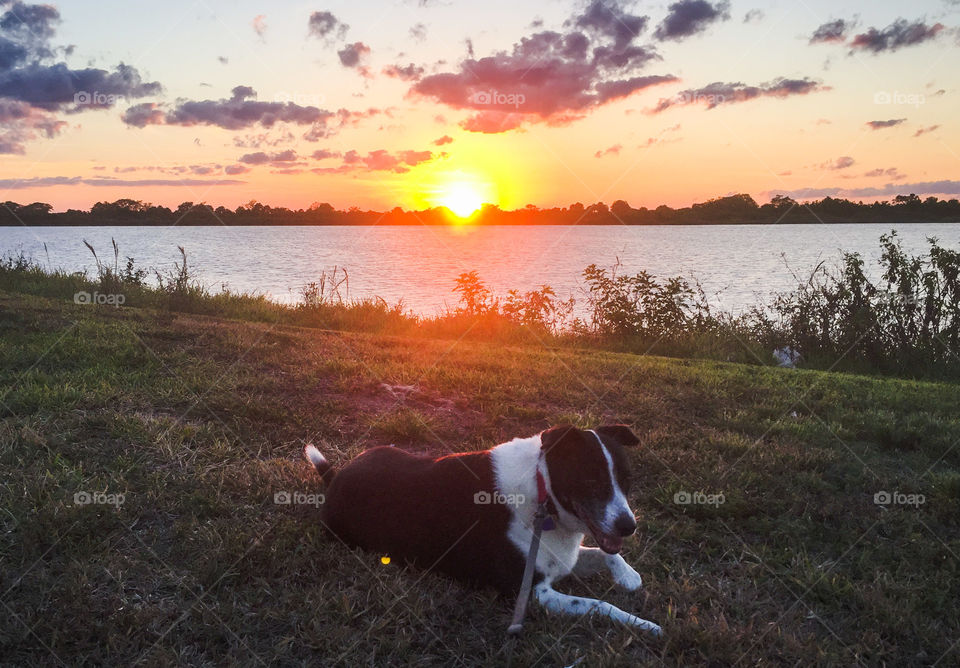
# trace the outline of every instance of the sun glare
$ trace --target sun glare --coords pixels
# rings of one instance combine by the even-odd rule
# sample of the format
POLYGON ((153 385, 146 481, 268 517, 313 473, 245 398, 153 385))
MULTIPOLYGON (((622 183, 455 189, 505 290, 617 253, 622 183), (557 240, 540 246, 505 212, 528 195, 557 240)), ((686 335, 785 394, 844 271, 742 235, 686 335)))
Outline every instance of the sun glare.
POLYGON ((460 218, 467 218, 480 209, 484 202, 482 196, 471 184, 465 183, 456 183, 450 185, 440 199, 439 203, 447 208, 460 218))

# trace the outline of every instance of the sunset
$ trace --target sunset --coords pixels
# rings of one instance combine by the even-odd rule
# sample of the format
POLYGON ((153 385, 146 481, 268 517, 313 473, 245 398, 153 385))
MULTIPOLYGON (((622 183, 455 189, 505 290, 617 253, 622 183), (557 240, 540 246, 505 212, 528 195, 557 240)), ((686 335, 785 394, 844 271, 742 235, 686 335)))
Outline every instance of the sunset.
POLYGON ((958 7, 948 2, 915 3, 907 16, 896 2, 838 6, 827 2, 739 5, 680 2, 673 5, 556 3, 469 5, 452 2, 362 2, 323 8, 282 4, 273 13, 254 3, 196 3, 174 0, 161 6, 102 5, 93 15, 81 1, 42 6, 8 2, 2 37, 11 54, 5 66, 2 183, 7 199, 45 201, 62 211, 129 196, 170 207, 189 200, 234 208, 254 198, 274 206, 303 209, 315 201, 380 210, 436 204, 428 185, 462 171, 485 183, 484 200, 503 208, 624 200, 636 207, 679 206, 741 191, 762 202, 779 193, 802 199, 841 196, 870 201, 902 192, 945 197, 960 192, 955 95, 958 7))
POLYGON ((951 666, 960 663, 960 74, 960 0, 837 3, 824 0, 533 0, 367 0, 340 2, 0 0, 0 661, 3 665, 204 666, 951 666))

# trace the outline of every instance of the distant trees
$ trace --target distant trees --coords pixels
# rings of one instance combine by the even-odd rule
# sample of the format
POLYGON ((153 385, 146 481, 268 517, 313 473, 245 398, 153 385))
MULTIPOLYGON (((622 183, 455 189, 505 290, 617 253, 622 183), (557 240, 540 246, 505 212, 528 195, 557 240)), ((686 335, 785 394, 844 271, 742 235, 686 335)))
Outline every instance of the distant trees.
MULTIPOLYGON (((722 224, 876 222, 884 223, 937 221, 960 222, 960 203, 957 199, 943 200, 933 197, 922 199, 913 193, 897 195, 891 200, 867 204, 833 197, 801 203, 786 195, 774 195, 769 202, 760 206, 749 194, 735 194, 676 209, 662 204, 654 209, 632 207, 624 200, 616 200, 608 207, 603 201, 587 205, 577 202, 565 208, 539 208, 529 205, 517 210, 503 210, 493 204, 485 204, 471 218, 471 223, 479 225, 565 225, 574 224, 607 225, 722 224)), ((343 212, 324 202, 315 202, 305 209, 274 207, 252 200, 232 210, 226 207, 188 201, 172 209, 133 199, 120 199, 113 202, 96 202, 89 211, 71 210, 54 214, 51 204, 40 202, 24 204, 8 201, 0 204, 0 225, 343 225, 448 225, 452 215, 444 206, 408 212, 397 206, 386 212, 366 211, 354 206, 343 212)))

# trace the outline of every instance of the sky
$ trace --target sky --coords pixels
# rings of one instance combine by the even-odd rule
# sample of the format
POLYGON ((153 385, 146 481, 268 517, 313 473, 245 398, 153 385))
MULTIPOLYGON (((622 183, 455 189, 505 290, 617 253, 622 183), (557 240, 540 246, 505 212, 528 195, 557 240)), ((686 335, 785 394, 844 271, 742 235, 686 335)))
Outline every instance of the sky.
POLYGON ((877 2, 679 0, 675 2, 406 0, 313 2, 68 0, 47 4, 0 0, 0 201, 47 202, 59 211, 127 197, 173 207, 186 200, 233 208, 251 201, 302 209, 317 203, 381 210, 490 202, 506 209, 626 200, 632 207, 683 206, 725 195, 747 192, 762 203, 778 193, 804 200, 836 195, 869 202, 905 193, 951 198, 960 193, 960 136, 957 97, 960 86, 960 0, 877 2))

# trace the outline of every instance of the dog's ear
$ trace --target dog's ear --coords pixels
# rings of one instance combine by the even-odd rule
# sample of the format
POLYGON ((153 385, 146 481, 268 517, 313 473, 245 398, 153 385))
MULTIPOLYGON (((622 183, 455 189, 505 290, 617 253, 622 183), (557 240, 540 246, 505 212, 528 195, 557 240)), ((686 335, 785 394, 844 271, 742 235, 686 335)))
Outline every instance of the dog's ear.
POLYGON ((548 452, 561 442, 565 442, 581 438, 581 431, 572 425, 565 424, 552 427, 542 432, 541 433, 541 448, 544 452, 548 452))
POLYGON ((595 430, 604 440, 609 439, 616 442, 625 447, 632 447, 638 445, 640 441, 627 425, 617 424, 619 425, 608 425, 597 427, 595 430))

